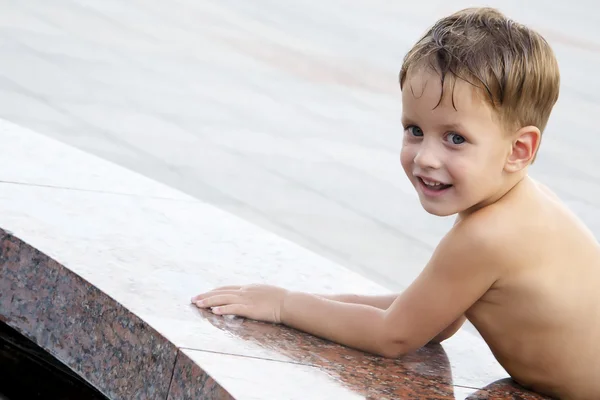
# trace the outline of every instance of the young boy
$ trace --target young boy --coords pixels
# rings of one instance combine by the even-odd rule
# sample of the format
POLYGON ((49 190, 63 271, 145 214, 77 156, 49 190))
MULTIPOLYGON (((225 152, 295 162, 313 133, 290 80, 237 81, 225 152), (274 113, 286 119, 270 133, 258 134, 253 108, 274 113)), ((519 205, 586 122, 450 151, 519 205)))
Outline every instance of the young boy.
POLYGON ((590 231, 545 187, 528 177, 528 166, 534 161, 542 134, 559 93, 559 69, 551 48, 539 34, 509 19, 492 8, 467 9, 439 20, 407 54, 400 73, 404 137, 400 160, 425 210, 439 216, 458 214, 454 226, 436 248, 427 266, 407 290, 396 296, 318 296, 265 285, 229 286, 196 296, 191 301, 200 308, 211 308, 215 314, 229 314, 286 325, 342 344, 387 357, 399 357, 432 341, 439 342, 451 337, 467 318, 473 323, 507 372, 519 383, 541 393, 567 399, 600 399, 600 272, 600 246, 590 231))

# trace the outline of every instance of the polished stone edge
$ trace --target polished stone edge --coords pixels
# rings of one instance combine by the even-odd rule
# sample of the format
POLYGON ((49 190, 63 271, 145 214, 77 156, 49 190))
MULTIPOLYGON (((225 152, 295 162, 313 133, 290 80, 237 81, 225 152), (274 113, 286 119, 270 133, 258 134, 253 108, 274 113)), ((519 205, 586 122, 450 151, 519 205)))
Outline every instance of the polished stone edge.
POLYGON ((179 351, 177 357, 168 397, 168 400, 192 400, 196 399, 211 400, 227 400, 234 399, 230 393, 228 392, 205 371, 187 356, 183 352, 179 351))
POLYGON ((137 316, 70 270, 0 227, 0 320, 30 339, 67 366, 78 375, 111 399, 166 399, 177 355, 177 348, 137 316))
MULTIPOLYGON (((133 313, 61 264, 8 232, 0 228, 0 319, 62 362, 76 374, 111 399, 190 399, 227 400, 235 398, 204 369, 133 313)), ((401 395, 406 398, 420 398, 425 392, 429 398, 452 399, 468 391, 467 399, 539 399, 543 398, 520 388, 510 380, 500 380, 480 389, 468 389, 415 375, 404 369, 398 374, 378 361, 379 373, 398 375, 389 382, 390 376, 381 376, 359 361, 357 368, 346 369, 350 360, 357 361, 355 352, 341 350, 340 346, 325 347, 326 365, 319 366, 337 381, 354 392, 369 397, 401 395)), ((288 343, 288 348, 322 347, 321 340, 309 335, 299 335, 293 330, 266 324, 245 322, 253 327, 245 332, 255 339, 262 337, 271 343, 288 343)), ((436 360, 436 353, 430 347, 420 350, 421 358, 436 360)), ((313 364, 309 358, 295 361, 313 364)), ((437 370, 440 366, 434 361, 437 370)))
POLYGON ((532 392, 521 386, 508 377, 489 384, 485 388, 477 390, 473 389, 473 392, 464 400, 534 400, 538 400, 551 399, 548 397, 532 392))

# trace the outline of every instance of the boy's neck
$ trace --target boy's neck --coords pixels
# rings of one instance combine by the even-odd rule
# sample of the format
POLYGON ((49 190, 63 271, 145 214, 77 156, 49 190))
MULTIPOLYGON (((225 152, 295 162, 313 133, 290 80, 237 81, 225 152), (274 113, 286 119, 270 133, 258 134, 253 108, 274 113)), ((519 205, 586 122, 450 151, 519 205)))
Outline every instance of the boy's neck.
POLYGON ((457 216, 457 222, 466 218, 476 212, 497 203, 523 184, 527 184, 530 180, 526 169, 518 173, 512 174, 508 177, 495 194, 483 202, 461 212, 457 216))

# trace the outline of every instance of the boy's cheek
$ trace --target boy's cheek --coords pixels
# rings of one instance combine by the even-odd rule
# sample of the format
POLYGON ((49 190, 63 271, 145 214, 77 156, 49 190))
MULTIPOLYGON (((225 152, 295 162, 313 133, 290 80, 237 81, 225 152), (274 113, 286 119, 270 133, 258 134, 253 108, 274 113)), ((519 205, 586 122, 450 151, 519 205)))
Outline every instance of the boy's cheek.
POLYGON ((411 173, 410 163, 406 161, 407 160, 403 157, 400 158, 401 165, 405 173, 410 177, 411 173))
POLYGON ((414 160, 414 151, 412 147, 408 144, 403 144, 400 153, 400 160, 403 165, 409 163, 413 158, 414 160))
POLYGON ((401 150, 400 155, 400 162, 403 168, 407 174, 411 175, 412 173, 412 166, 415 155, 414 151, 408 147, 405 147, 401 150))

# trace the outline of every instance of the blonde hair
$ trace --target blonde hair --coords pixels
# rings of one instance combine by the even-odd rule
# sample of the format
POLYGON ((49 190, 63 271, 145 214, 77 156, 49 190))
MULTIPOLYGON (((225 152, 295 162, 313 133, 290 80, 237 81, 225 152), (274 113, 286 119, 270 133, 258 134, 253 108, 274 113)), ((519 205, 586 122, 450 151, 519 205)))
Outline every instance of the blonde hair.
POLYGON ((453 77, 466 81, 481 89, 485 99, 493 106, 502 122, 513 128, 534 125, 543 132, 559 95, 560 77, 557 60, 550 46, 540 34, 508 18, 496 9, 490 8, 467 8, 437 21, 413 47, 405 57, 400 73, 400 86, 403 87, 408 73, 417 67, 428 65, 439 74, 443 88, 445 79, 448 73, 453 77))

